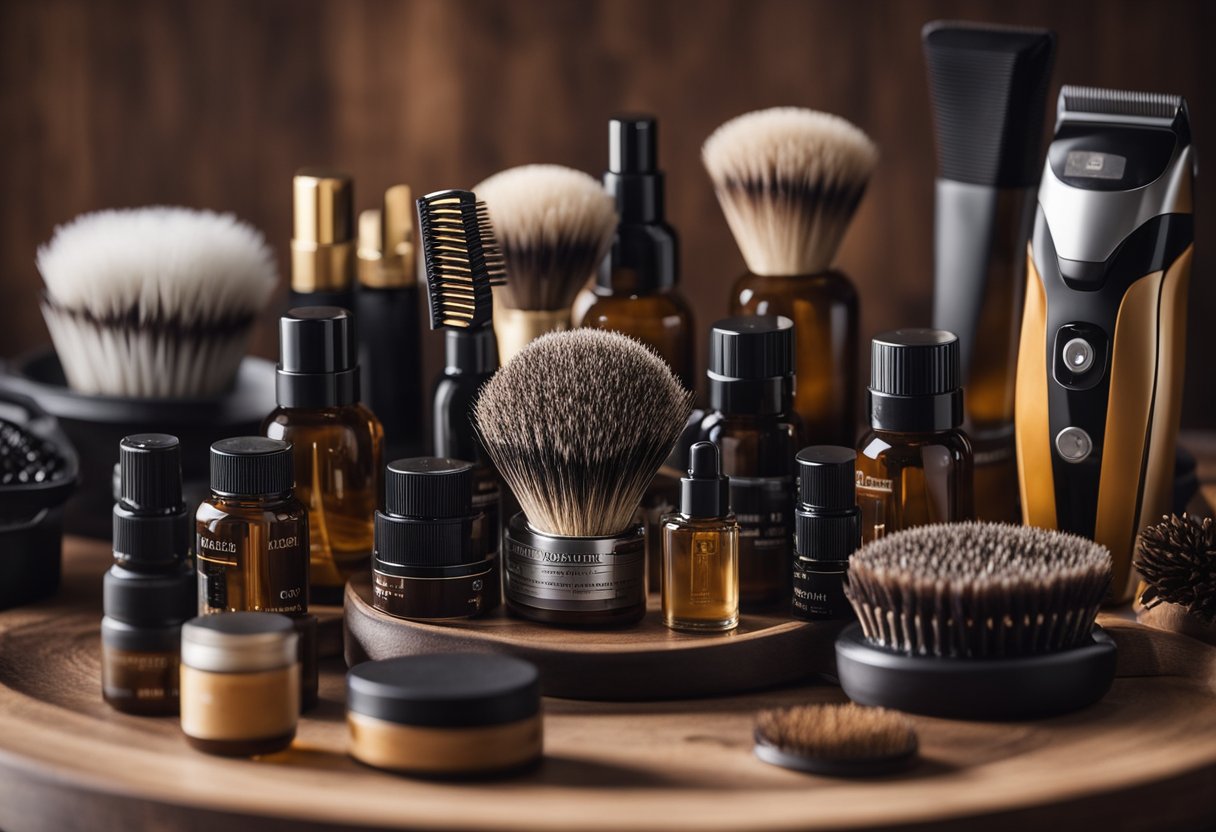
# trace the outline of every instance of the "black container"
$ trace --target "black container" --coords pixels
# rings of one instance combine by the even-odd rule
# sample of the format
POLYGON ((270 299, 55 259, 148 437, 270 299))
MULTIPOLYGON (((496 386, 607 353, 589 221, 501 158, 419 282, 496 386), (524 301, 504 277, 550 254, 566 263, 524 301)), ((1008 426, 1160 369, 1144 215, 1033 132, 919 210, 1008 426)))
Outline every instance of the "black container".
POLYGON ((861 515, 855 498, 855 470, 856 454, 852 449, 839 446, 811 446, 800 451, 795 459, 799 470, 799 498, 795 513, 795 544, 793 564, 792 615, 807 620, 847 620, 856 617, 844 593, 850 555, 859 547, 861 536, 861 515))
POLYGON ((120 439, 136 433, 167 432, 181 439, 185 501, 193 506, 208 496, 209 445, 227 436, 257 434, 264 416, 275 407, 274 365, 262 359, 245 357, 232 388, 220 396, 207 399, 125 398, 79 394, 68 387, 55 352, 48 348, 12 362, 0 380, 0 389, 21 393, 35 400, 46 412, 57 418, 64 434, 75 445, 79 458, 80 489, 65 507, 66 531, 109 540, 112 533, 113 475, 120 439))

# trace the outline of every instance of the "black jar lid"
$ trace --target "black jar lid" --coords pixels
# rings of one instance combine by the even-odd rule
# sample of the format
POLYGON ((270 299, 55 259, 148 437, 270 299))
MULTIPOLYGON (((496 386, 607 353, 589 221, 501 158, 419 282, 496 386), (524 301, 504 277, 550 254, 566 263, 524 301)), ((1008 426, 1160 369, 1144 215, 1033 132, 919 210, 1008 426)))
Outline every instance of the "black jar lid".
POLYGON ((415 518, 452 518, 470 516, 472 511, 473 466, 469 462, 441 457, 415 457, 393 461, 386 466, 385 487, 385 513, 393 516, 415 518))
POLYGON ((180 443, 176 436, 162 433, 145 433, 127 436, 121 440, 119 448, 119 501, 133 512, 141 514, 174 513, 183 505, 180 443))
POLYGON ((540 687, 538 669, 528 662, 507 656, 469 653, 420 655, 359 664, 347 674, 347 709, 354 713, 399 724, 433 728, 458 728, 502 725, 533 717, 540 713, 540 687))
POLYGON ((711 329, 707 375, 709 382, 709 399, 711 409, 727 413, 746 414, 778 414, 791 409, 794 391, 795 357, 794 326, 792 320, 783 316, 742 316, 719 320, 711 329))
POLYGON ((222 496, 253 498, 276 496, 290 492, 294 484, 294 469, 290 442, 263 437, 234 437, 215 442, 210 448, 210 486, 213 493, 222 496))
POLYGON ((115 564, 103 575, 103 615, 130 625, 149 627, 163 627, 179 625, 197 614, 197 595, 198 578, 191 564, 183 562, 173 572, 145 574, 115 564))
POLYGON ((916 433, 950 430, 962 424, 963 402, 960 347, 957 335, 944 330, 928 329, 901 329, 883 333, 873 339, 871 355, 871 383, 867 391, 872 427, 879 430, 916 433))
POLYGON ((279 406, 290 408, 324 408, 341 406, 359 401, 359 369, 355 322, 352 313, 341 307, 316 306, 292 309, 280 319, 280 360, 276 370, 276 394, 279 406))
POLYGON ((855 480, 856 452, 852 449, 842 446, 820 445, 805 447, 795 455, 799 473, 799 504, 830 511, 852 509, 856 503, 856 484, 855 480))

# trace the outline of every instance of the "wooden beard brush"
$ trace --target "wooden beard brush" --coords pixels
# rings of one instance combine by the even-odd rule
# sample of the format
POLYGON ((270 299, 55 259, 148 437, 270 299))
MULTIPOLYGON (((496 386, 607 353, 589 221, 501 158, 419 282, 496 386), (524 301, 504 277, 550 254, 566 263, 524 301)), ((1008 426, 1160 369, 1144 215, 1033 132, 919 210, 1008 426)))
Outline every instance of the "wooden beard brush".
POLYGON ((973 522, 931 525, 898 532, 868 544, 851 557, 845 592, 860 621, 843 630, 836 644, 838 674, 845 693, 856 703, 950 718, 990 720, 1033 718, 1071 711, 1098 701, 1110 687, 1115 669, 1115 643, 1093 623, 1111 579, 1111 558, 1105 547, 1075 535, 1023 526, 973 522))
POLYGON ((1139 538, 1135 565, 1143 580, 1138 619, 1149 625, 1182 633, 1216 645, 1216 525, 1211 518, 1197 519, 1184 513, 1181 517, 1173 514, 1144 529, 1139 538))
POLYGON ((37 264, 45 285, 41 308, 69 385, 80 393, 119 397, 198 398, 216 395, 231 385, 246 350, 250 328, 272 293, 277 282, 274 258, 261 232, 229 215, 169 206, 100 212, 84 215, 57 229, 51 241, 38 249, 37 264))
POLYGON ((606 255, 612 243, 618 221, 612 199, 595 179, 580 171, 556 165, 528 165, 501 171, 475 187, 478 197, 486 202, 496 237, 501 244, 511 282, 494 292, 497 309, 495 314, 500 356, 505 364, 530 341, 547 332, 570 328, 571 308, 578 293, 606 255))
POLYGON ((639 342, 618 333, 588 329, 544 335, 528 345, 485 385, 474 407, 474 420, 483 445, 524 509, 509 521, 506 536, 506 594, 511 611, 535 620, 566 625, 626 624, 639 620, 645 612, 643 526, 635 516, 644 492, 683 429, 691 408, 692 394, 683 388, 667 364, 639 342))
POLYGON ((758 714, 754 735, 756 756, 764 762, 798 771, 829 776, 874 776, 892 773, 908 767, 916 758, 918 742, 915 730, 906 716, 879 708, 867 708, 849 703, 808 705, 762 711, 758 714))

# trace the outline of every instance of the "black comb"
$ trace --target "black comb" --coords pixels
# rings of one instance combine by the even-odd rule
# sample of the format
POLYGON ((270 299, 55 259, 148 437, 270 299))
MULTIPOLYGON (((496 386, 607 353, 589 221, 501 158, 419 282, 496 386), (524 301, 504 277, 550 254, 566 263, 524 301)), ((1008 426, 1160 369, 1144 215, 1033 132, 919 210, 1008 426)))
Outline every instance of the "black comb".
POLYGON ((505 283, 505 262, 493 233, 485 203, 478 201, 472 192, 460 190, 443 190, 426 195, 417 200, 420 234, 423 250, 432 329, 448 328, 467 329, 489 324, 492 314, 492 287, 505 283))
POLYGON ((1046 97, 1055 50, 1055 35, 1050 30, 937 21, 927 24, 922 31, 936 130, 939 174, 943 179, 999 187, 1025 187, 1037 183, 1041 171, 1039 157, 1046 97))

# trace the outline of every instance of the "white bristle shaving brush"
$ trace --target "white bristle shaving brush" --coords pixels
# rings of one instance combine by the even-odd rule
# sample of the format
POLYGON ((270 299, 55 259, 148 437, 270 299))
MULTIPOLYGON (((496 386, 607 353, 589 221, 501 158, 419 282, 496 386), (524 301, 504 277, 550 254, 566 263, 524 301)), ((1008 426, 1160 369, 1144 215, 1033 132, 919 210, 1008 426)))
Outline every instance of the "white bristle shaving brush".
POLYGON ((473 189, 479 199, 486 203, 496 238, 500 241, 510 281, 494 290, 495 306, 494 318, 501 359, 505 363, 534 338, 546 332, 569 329, 573 300, 610 249, 618 221, 613 201, 597 180, 580 171, 557 165, 526 165, 505 170, 486 179, 473 189))
POLYGON ((44 282, 43 313, 69 386, 78 392, 95 395, 154 398, 203 398, 219 393, 231 384, 245 354, 251 326, 278 282, 274 257, 261 232, 231 215, 174 207, 151 207, 89 213, 57 228, 51 241, 38 249, 37 265, 44 282))

